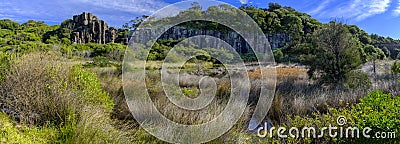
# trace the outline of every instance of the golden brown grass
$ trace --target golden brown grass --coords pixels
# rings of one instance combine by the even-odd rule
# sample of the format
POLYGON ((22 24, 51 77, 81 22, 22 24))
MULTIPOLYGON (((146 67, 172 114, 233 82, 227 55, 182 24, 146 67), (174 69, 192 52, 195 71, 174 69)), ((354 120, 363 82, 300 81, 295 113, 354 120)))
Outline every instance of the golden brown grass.
MULTIPOLYGON (((281 66, 276 68, 277 78, 277 84, 276 93, 271 107, 267 119, 275 125, 281 125, 287 123, 286 116, 306 116, 310 115, 314 112, 321 113, 326 113, 328 108, 349 107, 353 104, 358 102, 358 99, 365 95, 370 89, 327 89, 317 85, 313 85, 311 80, 308 79, 307 73, 307 69, 303 67, 297 67, 281 66)), ((230 89, 230 80, 222 78, 217 80, 218 86, 217 96, 219 96, 221 105, 216 105, 220 103, 211 104, 212 109, 208 109, 202 113, 195 113, 179 110, 164 97, 162 86, 156 81, 159 81, 159 74, 156 70, 147 73, 148 80, 147 84, 153 100, 157 105, 158 109, 167 117, 175 122, 187 124, 198 124, 209 121, 217 116, 222 109, 224 105, 223 100, 229 99, 230 89)), ((245 126, 249 120, 253 106, 249 105, 244 116, 240 120, 238 124, 226 134, 220 137, 219 139, 211 142, 238 142, 238 139, 242 139, 248 137, 245 126)), ((109 77, 105 75, 98 75, 103 78, 102 82, 105 89, 114 95, 120 95, 119 91, 120 83, 117 76, 109 77)), ((388 83, 392 77, 385 77, 383 78, 377 77, 372 89, 386 89, 391 92, 395 91, 399 89, 399 84, 395 84, 395 81, 388 83)), ((261 69, 255 69, 248 72, 249 77, 254 81, 260 81, 261 75, 261 69)), ((194 88, 197 82, 188 80, 186 77, 182 79, 187 83, 181 83, 183 87, 194 88)), ((257 82, 252 83, 251 96, 257 96, 259 91, 254 90, 257 86, 257 82)), ((150 139, 156 139, 145 132, 141 134, 137 133, 136 136, 144 135, 150 139)), ((264 68, 265 72, 271 72, 272 68, 264 68)), ((139 129, 137 126, 131 129, 139 129)), ((99 73, 105 73, 105 70, 99 73)))
MULTIPOLYGON (((307 69, 302 67, 276 67, 276 74, 277 80, 281 80, 285 79, 289 77, 295 77, 303 79, 307 79, 307 69)), ((252 70, 248 72, 249 78, 258 79, 262 78, 261 77, 261 70, 262 69, 258 68, 254 70, 252 70)), ((263 68, 262 70, 268 74, 269 72, 270 74, 273 69, 271 68, 263 68)))

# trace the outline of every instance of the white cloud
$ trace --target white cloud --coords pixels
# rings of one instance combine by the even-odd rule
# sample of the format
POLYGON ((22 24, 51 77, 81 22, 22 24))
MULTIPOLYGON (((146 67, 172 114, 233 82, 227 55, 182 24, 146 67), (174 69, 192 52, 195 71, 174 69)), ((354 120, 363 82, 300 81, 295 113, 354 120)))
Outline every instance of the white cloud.
POLYGON ((28 1, 26 0, 12 0, 14 1, 0 2, 0 19, 9 18, 16 21, 20 22, 24 22, 30 19, 39 20, 43 20, 47 22, 51 22, 55 24, 60 23, 64 20, 70 18, 74 15, 85 11, 88 12, 92 12, 100 18, 106 21, 111 25, 116 26, 120 26, 124 23, 138 16, 144 15, 148 15, 169 4, 161 0, 71 0, 67 1, 63 0, 55 0, 51 1, 33 0, 28 1))
POLYGON ((320 13, 320 12, 326 8, 331 1, 332 0, 327 0, 323 2, 318 6, 318 7, 314 9, 309 12, 308 13, 312 15, 320 13))
POLYGON ((150 14, 163 7, 168 5, 168 3, 166 3, 160 0, 82 0, 73 0, 73 2, 87 5, 91 5, 100 7, 104 8, 113 9, 121 11, 123 11, 135 13, 143 13, 150 14))
POLYGON ((248 0, 240 0, 240 3, 243 4, 247 4, 248 2, 248 0))
POLYGON ((393 11, 396 16, 399 16, 400 14, 400 0, 398 0, 398 3, 396 9, 393 11))
POLYGON ((372 16, 376 15, 381 14, 387 11, 390 5, 391 1, 392 0, 349 0, 351 1, 339 2, 334 2, 330 3, 330 1, 321 3, 317 8, 313 10, 310 14, 313 14, 319 17, 342 18, 350 19, 351 20, 360 21, 372 16))

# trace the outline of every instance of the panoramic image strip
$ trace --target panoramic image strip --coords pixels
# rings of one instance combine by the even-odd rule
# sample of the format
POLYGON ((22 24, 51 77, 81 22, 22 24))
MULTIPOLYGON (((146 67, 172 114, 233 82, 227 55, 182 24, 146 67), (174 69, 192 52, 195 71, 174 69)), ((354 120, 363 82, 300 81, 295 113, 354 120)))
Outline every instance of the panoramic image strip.
POLYGON ((400 143, 400 1, 392 0, 309 0, 151 0, 58 0, 50 1, 30 0, 0 1, 0 143, 26 144, 59 143, 94 144, 101 143, 298 143, 400 143))

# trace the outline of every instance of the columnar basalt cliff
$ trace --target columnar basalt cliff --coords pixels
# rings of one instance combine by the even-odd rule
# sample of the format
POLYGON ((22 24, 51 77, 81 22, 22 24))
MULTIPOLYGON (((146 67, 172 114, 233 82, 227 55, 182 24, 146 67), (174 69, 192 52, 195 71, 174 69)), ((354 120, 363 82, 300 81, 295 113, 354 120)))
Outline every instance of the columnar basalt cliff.
POLYGON ((73 30, 71 34, 71 40, 72 42, 77 44, 88 43, 96 43, 103 44, 111 42, 114 42, 117 38, 117 32, 113 27, 109 28, 107 23, 102 20, 99 20, 96 15, 95 17, 92 13, 87 13, 85 12, 80 15, 77 15, 73 16, 73 19, 66 22, 61 25, 62 28, 67 28, 73 30))
MULTIPOLYGON (((228 32, 222 32, 213 30, 195 29, 190 29, 183 27, 173 27, 167 30, 162 28, 152 29, 140 29, 140 31, 145 31, 139 33, 144 34, 148 34, 134 37, 136 42, 143 41, 142 43, 147 43, 142 40, 148 40, 152 38, 157 32, 161 31, 165 31, 159 39, 167 39, 171 38, 174 39, 187 38, 202 35, 206 35, 218 38, 226 42, 239 52, 246 52, 251 48, 246 42, 246 40, 237 33, 232 31, 228 32)), ((290 35, 283 33, 278 33, 276 34, 265 34, 265 36, 268 40, 272 49, 281 48, 291 41, 290 35)), ((206 39, 203 41, 208 43, 206 44, 209 46, 220 47, 220 43, 215 40, 211 40, 206 39)), ((256 42, 262 40, 262 37, 258 37, 255 35, 246 36, 248 41, 252 41, 256 42)))
MULTIPOLYGON (((91 13, 84 12, 82 14, 73 16, 74 19, 63 22, 61 25, 62 28, 67 28, 72 30, 71 37, 71 41, 76 44, 91 43, 95 43, 104 44, 112 42, 126 44, 128 44, 128 37, 118 37, 118 31, 112 27, 109 28, 107 23, 102 20, 99 20, 97 16, 95 16, 91 13)), ((175 39, 192 37, 199 35, 207 35, 222 39, 228 43, 234 48, 241 52, 247 52, 250 47, 246 43, 246 41, 235 32, 229 32, 225 33, 218 31, 213 30, 195 29, 190 29, 183 27, 173 27, 173 28, 166 30, 160 39, 166 39, 171 38, 175 39)), ((270 43, 272 49, 280 48, 286 45, 290 40, 290 36, 284 33, 280 34, 267 34, 265 35, 270 43)), ((145 40, 151 38, 145 35, 137 37, 145 40)), ((247 39, 251 41, 255 40, 256 41, 260 40, 260 38, 249 36, 253 39, 247 39)), ((155 33, 155 31, 148 29, 146 33, 155 33)), ((212 43, 214 41, 206 41, 212 43)), ((214 46, 218 47, 217 45, 214 46)))

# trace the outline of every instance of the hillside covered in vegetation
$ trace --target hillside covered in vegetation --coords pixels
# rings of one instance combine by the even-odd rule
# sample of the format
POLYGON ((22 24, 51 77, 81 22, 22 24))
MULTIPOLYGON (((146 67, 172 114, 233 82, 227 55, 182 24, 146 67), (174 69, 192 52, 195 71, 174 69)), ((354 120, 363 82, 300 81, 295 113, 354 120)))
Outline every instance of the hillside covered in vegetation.
MULTIPOLYGON (((59 25, 54 25, 50 26, 41 21, 37 21, 31 20, 22 24, 8 20, 1 20, 0 27, 1 27, 0 40, 1 51, 5 52, 9 51, 22 52, 28 52, 34 50, 41 50, 50 49, 56 45, 63 53, 71 55, 83 55, 89 51, 94 53, 109 52, 113 49, 119 49, 123 48, 122 44, 126 44, 129 37, 130 30, 132 30, 149 16, 139 17, 129 22, 121 28, 117 29, 113 27, 108 28, 107 23, 101 20, 89 13, 84 13, 81 15, 77 15, 72 19, 66 20, 59 25), (96 44, 105 44, 109 44, 102 46, 93 46, 96 44), (78 37, 83 40, 78 42, 78 37), (84 33, 90 34, 85 37, 84 33), (99 25, 103 23, 103 28, 99 25), (92 36, 92 32, 97 34, 92 36)), ((268 8, 258 8, 246 5, 239 8, 252 17, 266 35, 277 55, 276 60, 284 62, 299 62, 299 56, 304 52, 304 48, 310 47, 310 36, 316 29, 326 26, 305 13, 299 12, 290 7, 284 7, 272 2, 268 8)), ((398 59, 400 42, 389 37, 385 38, 375 34, 369 34, 354 25, 343 24, 346 29, 353 37, 357 38, 359 44, 362 48, 362 56, 367 57, 372 53, 378 53, 380 58, 398 59)), ((187 29, 203 29, 221 31, 230 31, 224 26, 213 23, 199 22, 192 22, 178 25, 187 29)), ((198 6, 194 4, 192 9, 182 12, 176 17, 184 17, 193 13, 219 13, 224 11, 229 11, 229 6, 222 5, 218 7, 216 6, 210 7, 204 12, 197 8, 198 6)), ((170 46, 167 41, 160 45, 170 46)), ((98 55, 93 53, 92 57, 98 55)), ((166 41, 170 37, 165 37, 166 41)), ((177 35, 173 33, 169 35, 177 35)))
MULTIPOLYGON (((142 129, 131 114, 125 100, 122 79, 122 64, 129 39, 140 24, 157 24, 145 22, 153 17, 146 16, 137 17, 119 28, 109 27, 107 23, 90 13, 85 12, 57 25, 49 25, 42 21, 30 20, 21 24, 8 19, 0 20, 0 143, 164 143, 142 129)), ((210 143, 326 143, 349 142, 398 142, 400 137, 388 139, 348 138, 338 138, 324 137, 317 139, 310 138, 300 139, 291 138, 285 139, 275 137, 261 138, 247 129, 251 114, 255 108, 263 81, 260 78, 262 69, 277 71, 277 80, 275 94, 270 111, 265 119, 270 125, 299 127, 308 126, 322 127, 336 123, 336 117, 345 116, 348 120, 345 126, 362 128, 371 127, 376 132, 400 132, 400 116, 399 107, 400 84, 399 80, 400 67, 396 59, 400 59, 400 41, 368 33, 354 25, 345 24, 338 20, 323 24, 309 15, 275 3, 270 3, 268 9, 245 5, 238 8, 246 13, 258 24, 270 43, 277 65, 246 70, 236 74, 248 76, 251 81, 250 96, 245 113, 230 131, 210 143)), ((238 37, 228 37, 234 33, 229 27, 214 22, 194 21, 183 23, 170 29, 153 45, 148 57, 143 57, 142 53, 135 53, 136 59, 147 60, 146 71, 146 82, 152 100, 156 102, 159 110, 170 119, 185 124, 198 124, 216 117, 224 109, 216 106, 228 104, 231 90, 231 83, 222 64, 211 56, 217 55, 229 58, 234 56, 227 52, 213 49, 195 49, 199 46, 178 47, 178 52, 191 52, 202 55, 191 59, 182 67, 183 82, 179 84, 185 96, 194 97, 200 93, 199 82, 203 76, 214 77, 217 84, 215 104, 203 111, 191 112, 176 110, 165 96, 160 79, 160 70, 162 63, 169 51, 180 42, 191 36, 209 32, 237 46, 235 50, 239 52, 242 59, 249 64, 257 60, 255 52, 246 47, 246 41, 238 37), (186 36, 180 31, 188 31, 186 36)), ((200 16, 228 14, 233 16, 237 10, 227 5, 211 6, 204 10, 197 3, 193 3, 191 8, 180 13, 174 17, 185 18, 195 15, 200 16)), ((163 18, 157 20, 168 21, 174 18, 163 18)))

